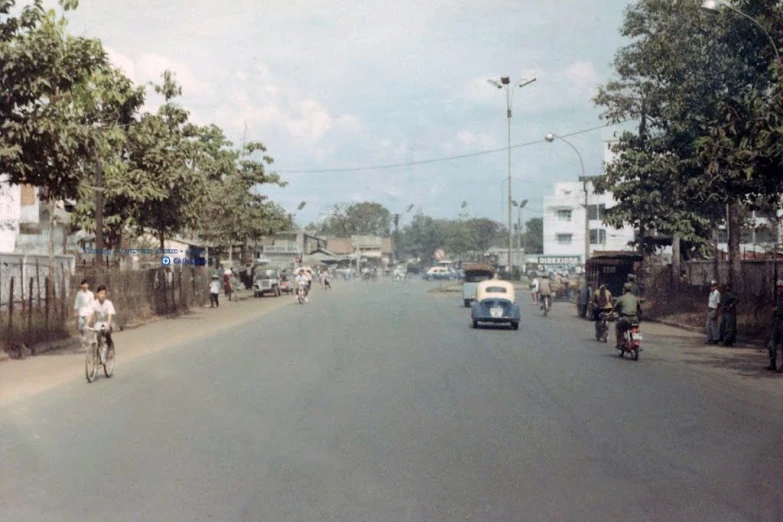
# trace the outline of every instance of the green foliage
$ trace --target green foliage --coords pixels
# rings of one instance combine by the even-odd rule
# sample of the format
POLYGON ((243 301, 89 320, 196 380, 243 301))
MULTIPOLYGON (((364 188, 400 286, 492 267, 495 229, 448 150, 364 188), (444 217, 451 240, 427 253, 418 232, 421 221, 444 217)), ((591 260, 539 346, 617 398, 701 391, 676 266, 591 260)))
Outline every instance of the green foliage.
MULTIPOLYGON (((726 8, 713 17, 699 9, 700 1, 639 0, 629 7, 620 33, 632 42, 617 52, 614 64, 617 77, 601 88, 594 101, 604 109, 603 117, 613 122, 638 120, 638 132, 622 134, 615 148, 620 158, 607 167, 606 176, 595 183, 598 191, 612 191, 619 204, 606 213, 605 223, 615 226, 626 224, 678 235, 696 246, 706 240, 716 209, 731 201, 747 202, 761 197, 774 202, 782 190, 780 179, 780 77, 775 78, 774 51, 764 33, 747 19, 726 8)), ((779 42, 783 36, 783 6, 774 0, 744 1, 733 4, 766 27, 779 42)))
POLYGON ((525 236, 526 253, 543 254, 543 218, 533 218, 527 221, 525 225, 525 236))
POLYGON ((335 205, 332 209, 329 217, 322 224, 308 227, 323 235, 330 235, 346 237, 353 235, 371 235, 385 237, 389 236, 392 220, 391 213, 382 204, 371 202, 360 202, 362 203, 335 205))

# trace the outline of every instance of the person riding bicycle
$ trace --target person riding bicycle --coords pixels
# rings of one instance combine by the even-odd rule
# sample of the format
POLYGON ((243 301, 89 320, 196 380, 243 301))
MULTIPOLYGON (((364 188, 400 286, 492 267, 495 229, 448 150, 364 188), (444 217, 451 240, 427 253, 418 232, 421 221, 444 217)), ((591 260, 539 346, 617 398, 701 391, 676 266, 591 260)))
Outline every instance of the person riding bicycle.
POLYGON ((549 304, 551 304, 551 298, 552 292, 549 277, 545 272, 542 276, 539 282, 539 294, 541 302, 540 308, 544 310, 545 300, 549 300, 549 304))
POLYGON ((638 312, 640 309, 639 299, 633 293, 634 287, 632 283, 628 282, 623 286, 624 293, 615 303, 614 308, 618 316, 618 320, 616 324, 616 334, 617 348, 621 348, 621 342, 623 335, 633 323, 638 323, 638 312))
POLYGON ((105 328, 102 333, 106 340, 107 347, 111 350, 115 348, 111 337, 112 329, 112 320, 116 313, 115 308, 112 302, 106 298, 107 294, 107 288, 104 284, 97 287, 96 295, 96 299, 92 304, 91 313, 88 320, 88 326, 92 327, 98 330, 105 328))

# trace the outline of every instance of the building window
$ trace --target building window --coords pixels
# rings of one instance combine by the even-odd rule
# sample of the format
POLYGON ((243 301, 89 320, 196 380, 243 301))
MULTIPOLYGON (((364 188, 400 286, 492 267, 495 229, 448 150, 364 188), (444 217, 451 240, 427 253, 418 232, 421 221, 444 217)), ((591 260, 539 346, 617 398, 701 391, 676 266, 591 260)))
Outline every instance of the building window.
POLYGON ((571 234, 556 234, 556 240, 558 244, 563 245, 569 245, 571 244, 573 235, 571 234))
POLYGON ((753 229, 746 227, 742 227, 740 235, 740 242, 744 244, 749 244, 753 242, 753 229))
POLYGON ((556 215, 558 220, 561 221, 571 221, 572 215, 572 211, 570 210, 557 210, 556 215))
POLYGON ((21 188, 20 192, 21 206, 33 206, 35 203, 35 190, 34 186, 28 184, 24 184, 19 188, 21 188))
POLYGON ((598 220, 602 219, 605 215, 606 208, 604 203, 599 205, 588 205, 588 218, 591 220, 598 220))
POLYGON ((773 209, 758 210, 754 211, 754 218, 760 219, 777 220, 777 209, 773 208, 773 209))
POLYGON ((602 244, 602 245, 606 243, 606 229, 590 229, 590 244, 602 244))

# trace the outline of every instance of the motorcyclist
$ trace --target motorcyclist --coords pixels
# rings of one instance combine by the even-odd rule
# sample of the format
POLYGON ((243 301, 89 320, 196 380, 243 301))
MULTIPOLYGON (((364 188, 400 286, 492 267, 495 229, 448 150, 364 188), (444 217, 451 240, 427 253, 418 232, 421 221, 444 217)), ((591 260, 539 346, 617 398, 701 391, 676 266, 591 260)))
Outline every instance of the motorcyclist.
POLYGON ((305 302, 308 298, 308 280, 305 274, 305 270, 300 270, 297 274, 296 278, 297 296, 298 298, 298 293, 300 289, 303 290, 304 294, 305 302))
POLYGON ((604 313, 609 314, 613 311, 614 307, 612 303, 612 296, 609 290, 602 283, 594 293, 592 301, 593 305, 593 317, 595 324, 597 334, 601 325, 601 314, 604 313))
POLYGON ((618 316, 618 320, 616 324, 616 332, 617 348, 620 349, 622 337, 632 323, 638 323, 638 312, 640 308, 639 298, 633 294, 633 284, 627 281, 623 288, 624 292, 614 305, 614 309, 618 316))
POLYGON ((544 300, 547 299, 549 300, 549 304, 551 305, 551 297, 552 293, 550 281, 549 277, 545 272, 539 282, 539 294, 541 302, 540 309, 544 310, 544 300))

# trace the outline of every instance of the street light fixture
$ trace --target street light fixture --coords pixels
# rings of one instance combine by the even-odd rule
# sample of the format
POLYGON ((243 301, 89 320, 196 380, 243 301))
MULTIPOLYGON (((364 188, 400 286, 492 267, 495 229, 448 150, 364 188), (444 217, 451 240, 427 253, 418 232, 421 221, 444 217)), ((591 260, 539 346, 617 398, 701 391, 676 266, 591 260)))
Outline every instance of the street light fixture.
POLYGON ((584 262, 586 263, 590 255, 589 248, 589 215, 588 198, 587 179, 583 159, 581 154, 577 148, 569 141, 560 136, 550 133, 549 133, 544 137, 547 142, 551 143, 558 139, 570 146, 576 153, 579 159, 582 173, 583 188, 585 196, 584 206, 585 210, 585 231, 584 254, 584 262))
POLYGON ((499 89, 505 89, 506 93, 507 109, 508 141, 508 238, 508 270, 512 270, 512 249, 513 237, 512 216, 513 210, 512 206, 511 161, 511 126, 513 93, 515 89, 524 87, 536 81, 535 77, 528 79, 523 79, 511 85, 510 77, 501 77, 500 80, 488 79, 488 83, 499 89))

